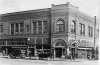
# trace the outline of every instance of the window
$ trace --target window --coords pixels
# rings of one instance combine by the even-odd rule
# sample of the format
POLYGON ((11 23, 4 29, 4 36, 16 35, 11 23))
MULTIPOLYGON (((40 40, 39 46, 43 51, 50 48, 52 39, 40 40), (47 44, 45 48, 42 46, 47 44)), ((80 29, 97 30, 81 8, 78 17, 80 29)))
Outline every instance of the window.
POLYGON ((47 21, 43 21, 43 33, 47 33, 47 21))
POLYGON ((80 35, 85 35, 85 25, 81 23, 80 24, 80 35))
POLYGON ((24 29, 24 24, 22 23, 20 23, 20 33, 23 33, 24 29))
POLYGON ((33 22, 33 34, 36 34, 37 32, 37 27, 36 22, 33 22))
POLYGON ((49 38, 43 38, 43 44, 49 44, 49 38))
POLYGON ((42 38, 36 38, 36 44, 42 44, 42 38))
POLYGON ((93 37, 93 27, 88 26, 88 35, 91 37, 93 37))
POLYGON ((75 21, 72 21, 71 24, 71 33, 75 33, 75 29, 76 25, 75 27, 75 21))
POLYGON ((29 32, 29 25, 26 25, 26 32, 29 32))
POLYGON ((59 32, 64 32, 64 26, 65 28, 64 24, 64 20, 62 19, 61 19, 57 21, 56 31, 59 32))
POLYGON ((91 26, 91 37, 93 37, 93 28, 91 26))
POLYGON ((47 33, 47 21, 43 21, 43 24, 42 21, 35 21, 37 22, 33 22, 33 34, 42 34, 42 29, 43 31, 43 33, 47 33), (43 25, 43 26, 42 27, 42 25, 43 25))
POLYGON ((3 25, 0 25, 0 33, 3 33, 3 25))
POLYGON ((15 34, 14 33, 14 23, 11 23, 11 35, 15 34))
POLYGON ((88 26, 88 34, 90 37, 90 26, 88 26))
POLYGON ((38 21, 38 34, 41 34, 42 32, 42 22, 40 21, 38 21))
POLYGON ((97 38, 99 38, 99 29, 97 29, 97 38))
POLYGON ((19 25, 18 23, 15 23, 15 32, 18 32, 19 31, 19 27, 18 29, 19 25))

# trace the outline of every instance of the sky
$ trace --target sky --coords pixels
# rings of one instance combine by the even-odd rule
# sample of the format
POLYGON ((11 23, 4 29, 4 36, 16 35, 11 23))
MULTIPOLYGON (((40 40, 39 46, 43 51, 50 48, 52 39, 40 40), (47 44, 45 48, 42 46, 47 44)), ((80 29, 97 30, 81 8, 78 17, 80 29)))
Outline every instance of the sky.
POLYGON ((70 2, 72 5, 77 6, 79 7, 79 11, 83 12, 93 17, 94 16, 99 16, 99 13, 98 13, 100 9, 98 6, 100 6, 99 3, 100 5, 100 0, 0 0, 0 14, 11 13, 12 12, 16 12, 30 10, 38 9, 47 8, 51 8, 51 4, 56 4, 54 5, 61 4, 67 4, 65 3, 70 2))

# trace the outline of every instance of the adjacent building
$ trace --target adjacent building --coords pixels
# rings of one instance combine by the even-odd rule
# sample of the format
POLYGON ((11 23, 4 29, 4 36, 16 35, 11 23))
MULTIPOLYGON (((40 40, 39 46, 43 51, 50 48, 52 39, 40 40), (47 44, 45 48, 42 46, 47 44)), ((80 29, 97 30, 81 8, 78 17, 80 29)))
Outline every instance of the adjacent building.
POLYGON ((11 51, 11 49, 15 49, 19 48, 22 49, 27 50, 27 54, 29 50, 30 51, 32 52, 32 56, 35 56, 38 52, 46 49, 50 50, 53 49, 54 55, 56 57, 58 57, 67 56, 70 50, 70 49, 74 49, 70 51, 72 51, 76 53, 78 58, 85 58, 87 57, 87 53, 93 48, 94 48, 95 44, 95 37, 97 36, 94 36, 96 31, 98 31, 97 35, 98 33, 99 35, 99 28, 95 27, 95 21, 94 17, 92 17, 86 14, 79 11, 78 8, 78 7, 72 5, 68 2, 69 3, 58 5, 54 5, 53 3, 51 8, 49 8, 34 10, 18 12, 3 14, 0 15, 0 48, 4 55, 8 55, 11 51))

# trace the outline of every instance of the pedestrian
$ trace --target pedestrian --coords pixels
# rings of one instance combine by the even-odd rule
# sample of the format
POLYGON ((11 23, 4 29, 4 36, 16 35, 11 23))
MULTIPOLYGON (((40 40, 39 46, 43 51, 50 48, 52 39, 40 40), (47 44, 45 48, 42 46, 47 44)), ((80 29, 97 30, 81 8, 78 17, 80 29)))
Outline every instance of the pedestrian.
POLYGON ((31 60, 32 53, 30 50, 29 55, 29 56, 31 60))

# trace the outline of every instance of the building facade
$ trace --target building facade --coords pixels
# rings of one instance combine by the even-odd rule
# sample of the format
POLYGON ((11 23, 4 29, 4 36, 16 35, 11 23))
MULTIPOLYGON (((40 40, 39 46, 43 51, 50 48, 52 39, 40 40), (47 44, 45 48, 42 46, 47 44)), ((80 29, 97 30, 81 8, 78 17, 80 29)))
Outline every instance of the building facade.
MULTIPOLYGON (((76 7, 70 4, 71 3, 65 3, 67 4, 55 5, 53 3, 51 8, 42 9, 27 11, 18 12, 5 14, 0 15, 0 48, 2 51, 4 55, 9 55, 9 54, 11 51, 11 49, 15 49, 19 48, 22 49, 27 50, 27 54, 28 56, 28 51, 30 51, 32 52, 32 56, 35 56, 38 51, 48 49, 53 49, 54 55, 56 57, 60 57, 64 56, 66 57, 71 49, 73 49, 72 51, 76 53, 78 58, 86 58, 87 56, 88 51, 90 51, 95 46, 94 39, 95 35, 94 37, 95 22, 94 18, 83 13, 78 10, 78 7, 76 7)), ((97 30, 99 30, 98 28, 97 30)))

